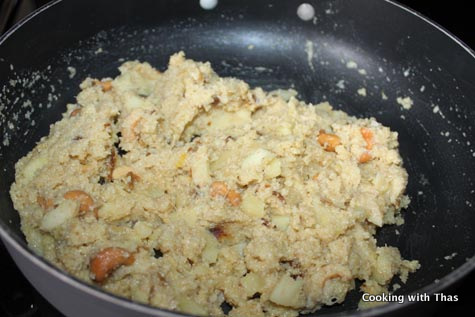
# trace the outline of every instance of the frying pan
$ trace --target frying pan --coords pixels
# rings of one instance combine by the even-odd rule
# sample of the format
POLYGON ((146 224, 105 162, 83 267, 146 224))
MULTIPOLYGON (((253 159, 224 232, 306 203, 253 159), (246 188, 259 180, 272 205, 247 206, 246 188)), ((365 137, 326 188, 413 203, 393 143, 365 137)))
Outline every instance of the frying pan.
MULTIPOLYGON (((238 77, 265 89, 294 87, 302 100, 314 103, 327 100, 335 107, 358 117, 373 117, 399 134, 400 151, 409 174, 408 194, 412 201, 404 215, 406 223, 401 227, 387 226, 377 232, 378 243, 399 247, 405 259, 418 259, 422 266, 396 294, 440 292, 455 284, 474 268, 475 186, 475 156, 473 147, 475 114, 475 60, 473 51, 442 28, 395 2, 378 0, 306 0, 315 8, 315 18, 305 22, 295 14, 300 1, 273 1, 221 0, 214 10, 204 10, 196 0, 147 0, 137 1, 100 0, 65 1, 57 0, 35 12, 0 38, 0 235, 13 258, 27 278, 51 302, 67 316, 183 316, 178 313, 149 307, 105 293, 62 272, 32 252, 27 246, 20 230, 19 216, 12 206, 8 191, 14 179, 14 163, 31 150, 41 137, 48 134, 50 124, 60 119, 68 102, 74 102, 80 81, 89 75, 97 78, 117 76, 117 68, 123 61, 136 59, 148 62, 162 70, 166 67, 169 55, 183 49, 189 58, 211 62, 218 75, 238 77), (413 100, 412 109, 404 109, 396 100, 407 96, 413 100), (356 93, 361 88, 366 88, 366 96, 356 93)), ((362 312, 355 311, 361 294, 353 290, 342 305, 327 307, 316 313, 334 316, 367 316, 404 314, 419 307, 417 303, 392 303, 362 312)))

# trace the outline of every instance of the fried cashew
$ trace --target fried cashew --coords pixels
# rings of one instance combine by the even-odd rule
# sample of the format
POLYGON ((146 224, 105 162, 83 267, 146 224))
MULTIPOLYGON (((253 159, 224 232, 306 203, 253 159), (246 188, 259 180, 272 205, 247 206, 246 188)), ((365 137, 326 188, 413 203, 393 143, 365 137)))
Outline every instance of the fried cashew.
POLYGON ((107 277, 122 265, 129 265, 133 264, 135 260, 134 255, 130 252, 122 248, 116 247, 110 247, 102 250, 92 257, 90 261, 90 271, 92 275, 91 278, 96 282, 100 283, 104 282, 107 277))
POLYGON ((67 191, 63 196, 64 198, 68 200, 74 200, 78 201, 80 205, 79 208, 80 213, 85 213, 89 211, 93 211, 94 209, 94 202, 91 196, 84 192, 85 191, 77 190, 67 191))

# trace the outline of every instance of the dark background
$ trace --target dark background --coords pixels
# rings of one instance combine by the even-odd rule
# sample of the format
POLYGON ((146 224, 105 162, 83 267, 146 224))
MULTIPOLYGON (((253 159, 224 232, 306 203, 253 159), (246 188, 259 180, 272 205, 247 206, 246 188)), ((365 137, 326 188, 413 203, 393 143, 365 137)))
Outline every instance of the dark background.
MULTIPOLYGON (((21 274, 0 241, 0 316, 17 317, 57 317, 62 316, 36 292, 21 274)), ((448 30, 471 47, 475 49, 475 32, 467 1, 401 0, 399 2, 420 12, 448 30)), ((427 316, 441 317, 449 315, 474 315, 475 307, 471 301, 475 294, 472 289, 475 284, 475 273, 471 273, 457 288, 450 290, 447 294, 458 294, 459 302, 452 302, 440 303, 436 313, 427 314, 427 316)), ((9 0, 10 3, 14 3, 12 13, 4 26, 0 20, 0 32, 9 28, 19 19, 36 8, 48 2, 47 0, 9 0)), ((6 13, 6 0, 0 0, 0 17, 6 13)))

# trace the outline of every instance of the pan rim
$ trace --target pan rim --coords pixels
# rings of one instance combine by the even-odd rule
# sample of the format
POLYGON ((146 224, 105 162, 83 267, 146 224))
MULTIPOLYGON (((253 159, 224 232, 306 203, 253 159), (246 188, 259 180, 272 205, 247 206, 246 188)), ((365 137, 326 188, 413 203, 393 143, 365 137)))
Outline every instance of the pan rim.
MULTIPOLYGON (((86 283, 58 268, 42 257, 37 254, 15 233, 2 221, 0 221, 0 238, 7 244, 12 247, 31 262, 54 276, 66 284, 90 295, 125 308, 136 310, 138 312, 159 316, 168 317, 185 316, 192 316, 169 310, 135 302, 127 298, 122 297, 106 292, 99 288, 86 283)), ((433 294, 448 287, 455 282, 468 275, 470 272, 475 270, 475 254, 463 264, 441 278, 436 283, 435 281, 409 294, 422 293, 433 294)), ((445 28, 417 11, 393 0, 384 0, 385 2, 409 13, 413 15, 445 35, 468 53, 471 57, 475 59, 475 51, 464 42, 445 28)), ((402 304, 391 302, 384 305, 372 308, 362 311, 350 311, 327 314, 328 317, 359 316, 377 316, 399 310, 406 309, 417 302, 404 301, 402 304)), ((62 0, 53 0, 29 14, 18 22, 0 37, 0 46, 12 35, 20 28, 34 18, 50 8, 64 1, 62 0)))

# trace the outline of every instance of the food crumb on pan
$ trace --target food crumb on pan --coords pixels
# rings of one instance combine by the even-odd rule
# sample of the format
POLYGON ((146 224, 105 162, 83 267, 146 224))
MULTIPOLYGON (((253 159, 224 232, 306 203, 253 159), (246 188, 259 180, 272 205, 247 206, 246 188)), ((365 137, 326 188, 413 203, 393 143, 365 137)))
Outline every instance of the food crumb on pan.
POLYGON ((362 75, 367 75, 367 71, 364 69, 358 69, 358 73, 362 75))
POLYGON ((307 55, 307 62, 310 68, 310 69, 314 70, 313 60, 314 56, 314 44, 312 41, 308 40, 307 40, 305 44, 305 52, 307 55))
POLYGON ((397 97, 396 102, 401 105, 403 109, 407 110, 411 109, 414 103, 412 99, 413 98, 407 97, 397 97))
POLYGON ((339 89, 344 90, 345 88, 345 80, 342 79, 340 80, 336 83, 336 85, 339 89))
POLYGON ((447 260, 451 260, 455 257, 457 256, 457 252, 455 252, 449 255, 443 257, 445 258, 443 259, 447 260))
POLYGON ((77 71, 75 70, 77 69, 71 66, 69 66, 68 65, 67 70, 69 73, 69 78, 71 79, 75 77, 77 71))
POLYGON ((358 64, 354 61, 349 61, 346 63, 346 67, 349 69, 356 69, 358 68, 358 64))

